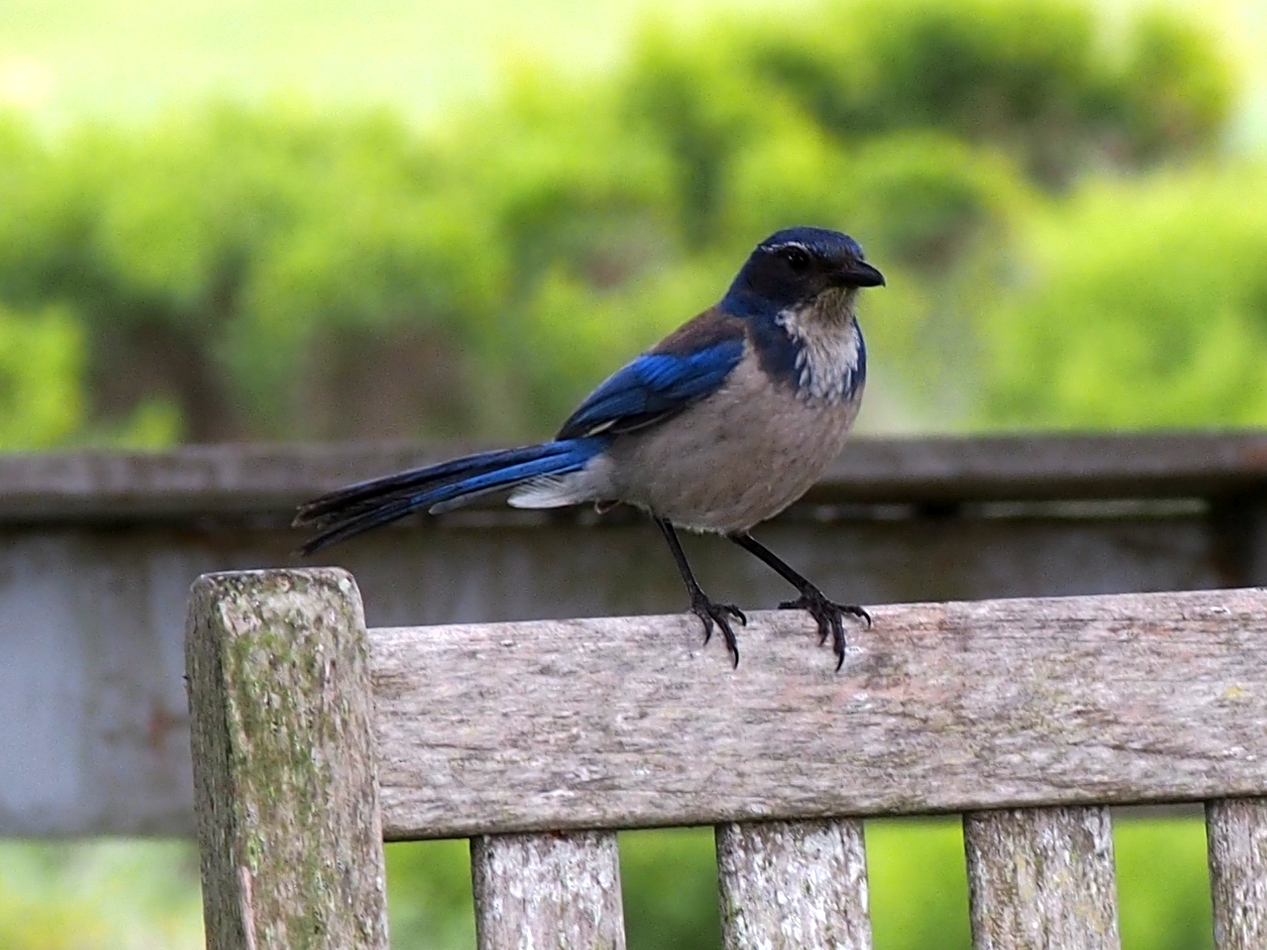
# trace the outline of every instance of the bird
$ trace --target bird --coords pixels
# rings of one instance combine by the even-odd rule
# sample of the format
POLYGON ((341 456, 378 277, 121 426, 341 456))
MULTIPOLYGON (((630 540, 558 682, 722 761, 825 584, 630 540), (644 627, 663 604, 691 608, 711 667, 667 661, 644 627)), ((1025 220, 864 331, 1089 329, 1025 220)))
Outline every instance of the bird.
POLYGON ((479 453, 350 485, 299 506, 293 525, 318 532, 299 549, 306 555, 416 512, 439 514, 494 493, 508 492, 509 506, 536 510, 592 503, 600 512, 622 503, 647 512, 663 534, 690 598, 690 611, 702 621, 705 644, 719 628, 736 668, 740 656, 733 622, 746 626, 748 618, 737 605, 713 601, 698 585, 678 538, 678 530, 719 534, 755 556, 793 586, 800 596, 779 604, 781 609, 804 609, 816 621, 821 645, 831 638, 838 672, 846 656, 845 617, 871 624, 870 614, 858 605, 836 603, 751 535, 752 529, 798 500, 841 451, 859 410, 866 379, 866 348, 856 315, 860 289, 885 285, 885 278, 848 234, 823 228, 800 226, 778 231, 756 245, 717 304, 703 311, 600 383, 547 442, 479 453))

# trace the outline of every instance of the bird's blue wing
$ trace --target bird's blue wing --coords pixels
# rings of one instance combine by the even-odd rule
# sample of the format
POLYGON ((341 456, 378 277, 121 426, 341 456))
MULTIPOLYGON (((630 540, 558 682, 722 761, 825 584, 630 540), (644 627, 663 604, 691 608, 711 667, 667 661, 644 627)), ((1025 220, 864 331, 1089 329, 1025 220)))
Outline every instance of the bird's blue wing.
POLYGON ((631 432, 666 420, 717 390, 741 359, 744 351, 744 329, 742 321, 708 310, 685 325, 652 350, 633 360, 600 385, 565 422, 556 438, 563 439, 631 432))

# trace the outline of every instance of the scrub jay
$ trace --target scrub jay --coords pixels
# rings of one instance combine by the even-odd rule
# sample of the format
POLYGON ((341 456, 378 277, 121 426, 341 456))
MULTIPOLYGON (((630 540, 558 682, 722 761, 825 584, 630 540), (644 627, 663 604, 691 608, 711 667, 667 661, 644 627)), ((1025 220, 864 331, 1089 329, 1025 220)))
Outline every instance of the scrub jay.
POLYGON ((708 639, 718 626, 737 666, 739 653, 731 619, 747 624, 738 606, 714 602, 698 587, 674 528, 719 533, 760 559, 799 591, 799 598, 779 604, 782 609, 806 609, 817 622, 821 643, 831 636, 839 670, 845 655, 844 615, 871 621, 861 606, 837 604, 750 535, 750 528, 784 510, 809 488, 841 450, 859 408, 865 381, 865 346, 854 314, 859 289, 885 284, 853 238, 831 230, 799 227, 777 232, 757 245, 718 304, 698 315, 599 385, 547 443, 478 454, 351 485, 302 505, 293 523, 320 531, 301 550, 307 554, 420 510, 435 514, 453 509, 485 495, 509 489, 511 507, 550 508, 593 502, 600 511, 622 502, 648 511, 664 535, 708 639))

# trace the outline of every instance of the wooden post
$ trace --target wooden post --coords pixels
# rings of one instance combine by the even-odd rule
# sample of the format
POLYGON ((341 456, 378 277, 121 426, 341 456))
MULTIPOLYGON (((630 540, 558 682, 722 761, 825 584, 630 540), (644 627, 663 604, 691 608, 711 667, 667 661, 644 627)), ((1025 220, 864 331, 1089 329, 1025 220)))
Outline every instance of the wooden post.
POLYGON ((869 950, 872 946, 864 834, 862 820, 727 823, 716 828, 723 944, 725 950, 764 948, 771 950, 869 950))
POLYGON ((368 645, 359 592, 348 573, 331 569, 206 574, 193 585, 186 642, 195 791, 208 950, 388 950, 382 827, 375 771, 368 645))
POLYGON ((554 948, 565 950, 624 950, 625 943, 617 835, 613 832, 584 832, 477 836, 471 839, 472 870, 478 949, 483 950, 554 948))
POLYGON ((1267 944, 1267 798, 1214 800, 1206 805, 1207 834, 1215 943, 1217 950, 1257 950, 1267 944))
POLYGON ((1119 950, 1114 857, 1110 814, 1107 807, 1057 807, 979 812, 963 816, 969 881, 974 950, 1119 950))

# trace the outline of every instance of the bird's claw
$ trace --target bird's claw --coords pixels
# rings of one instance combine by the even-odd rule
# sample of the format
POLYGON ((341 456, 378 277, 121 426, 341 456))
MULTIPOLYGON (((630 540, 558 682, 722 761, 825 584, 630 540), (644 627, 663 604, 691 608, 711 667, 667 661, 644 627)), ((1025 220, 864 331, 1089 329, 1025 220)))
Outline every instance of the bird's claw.
POLYGON ((865 621, 868 627, 873 623, 868 612, 860 606, 834 603, 816 589, 794 600, 780 603, 780 609, 803 609, 810 613, 817 623, 820 634, 820 645, 826 642, 827 638, 831 636, 833 651, 837 658, 836 671, 841 670, 845 657, 846 643, 843 618, 848 615, 865 621))
POLYGON ((716 603, 701 592, 697 592, 692 597, 691 611, 702 620, 705 633, 705 645, 709 642, 715 625, 721 629, 728 650, 732 656, 734 665, 737 669, 739 658, 737 640, 730 623, 732 617, 746 627, 747 619, 743 611, 735 605, 716 603))

